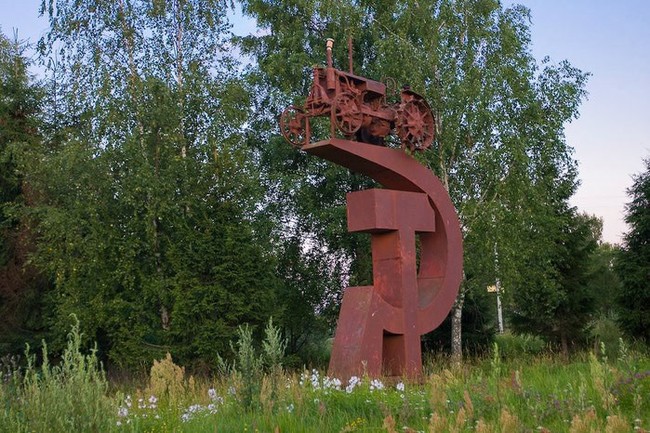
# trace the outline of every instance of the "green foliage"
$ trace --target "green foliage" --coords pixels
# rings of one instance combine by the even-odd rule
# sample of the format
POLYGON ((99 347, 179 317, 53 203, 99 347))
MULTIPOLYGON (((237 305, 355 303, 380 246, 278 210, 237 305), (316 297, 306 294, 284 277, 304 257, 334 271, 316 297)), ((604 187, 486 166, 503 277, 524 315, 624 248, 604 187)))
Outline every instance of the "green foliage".
MULTIPOLYGON (((144 392, 137 389, 138 384, 125 382, 113 384, 120 392, 110 390, 93 351, 86 355, 80 352, 81 339, 77 322, 70 333, 67 349, 59 365, 51 366, 46 354, 42 368, 30 363, 15 392, 5 378, 0 382, 0 432, 48 431, 54 433, 74 431, 133 432, 168 431, 180 432, 253 431, 329 432, 378 431, 480 432, 519 431, 535 426, 552 431, 580 432, 579 425, 590 425, 592 431, 623 432, 650 429, 647 395, 650 364, 647 357, 626 349, 618 359, 606 359, 592 354, 587 358, 566 362, 547 357, 502 358, 499 345, 491 357, 462 365, 440 362, 431 368, 432 373, 416 383, 387 381, 383 378, 355 377, 345 382, 325 376, 316 370, 306 371, 299 375, 283 373, 279 378, 282 385, 275 390, 274 404, 268 404, 265 375, 253 398, 260 403, 242 412, 241 397, 246 385, 238 375, 198 380, 185 380, 183 369, 174 364, 169 356, 152 366, 148 388, 144 392)), ((239 333, 244 336, 242 357, 255 353, 251 328, 240 328, 239 333)), ((268 323, 266 345, 277 340, 278 330, 268 323)))
POLYGON ((27 44, 15 37, 12 42, 0 32, 0 354, 9 353, 17 354, 23 351, 24 342, 37 343, 44 333, 45 324, 42 316, 47 315, 42 301, 47 288, 47 283, 33 266, 29 266, 29 253, 34 247, 34 233, 28 219, 21 215, 20 209, 34 201, 35 195, 21 166, 21 161, 26 153, 39 148, 41 143, 39 133, 42 89, 27 72, 30 62, 26 54, 27 44))
POLYGON ((619 246, 607 243, 600 243, 591 258, 591 268, 589 272, 589 285, 592 291, 600 295, 596 298, 597 311, 601 314, 608 316, 617 314, 617 303, 610 300, 617 298, 621 292, 622 287, 619 279, 614 270, 614 263, 619 251, 619 246))
MULTIPOLYGON (((463 302, 462 329, 462 336, 463 354, 470 357, 481 356, 489 352, 492 346, 497 329, 497 315, 495 294, 487 292, 486 287, 492 283, 486 276, 467 275, 464 284, 469 286, 464 290, 465 296, 463 302)), ((425 350, 434 353, 448 353, 452 350, 449 336, 451 332, 451 317, 447 317, 440 327, 422 337, 425 350)))
POLYGON ((250 410, 256 402, 254 399, 260 391, 260 382, 262 375, 263 360, 257 354, 253 344, 252 330, 248 325, 244 325, 237 328, 237 335, 238 339, 234 350, 236 354, 236 370, 242 382, 241 397, 241 402, 245 409, 250 410))
POLYGON ((592 320, 588 325, 589 334, 593 342, 595 352, 599 351, 601 347, 605 349, 605 352, 617 358, 621 349, 622 339, 623 335, 618 324, 615 316, 607 316, 601 315, 592 320))
POLYGON ((527 356, 537 356, 542 354, 547 348, 547 343, 541 338, 537 336, 529 334, 520 334, 506 333, 504 334, 498 334, 495 338, 495 344, 498 345, 501 355, 508 359, 521 359, 527 356))
POLYGON ((264 331, 264 339, 262 343, 262 355, 263 363, 268 372, 275 372, 282 370, 282 362, 285 354, 286 346, 286 342, 282 337, 280 329, 274 326, 271 317, 264 331))
POLYGON ((612 393, 619 405, 626 410, 632 410, 640 416, 650 408, 650 402, 640 396, 647 395, 650 390, 650 369, 645 368, 638 362, 644 356, 637 352, 631 351, 621 339, 619 342, 619 352, 616 364, 620 371, 612 387, 612 393))
POLYGON ((256 223, 261 220, 257 207, 263 195, 257 167, 246 150, 244 133, 249 115, 251 93, 237 74, 237 64, 224 45, 228 36, 227 3, 211 0, 175 2, 136 1, 106 4, 89 1, 57 1, 56 8, 44 1, 41 9, 50 21, 50 31, 39 43, 39 50, 49 66, 46 139, 51 151, 32 152, 24 157, 23 168, 39 200, 25 211, 38 229, 39 241, 32 261, 54 281, 56 287, 46 303, 52 314, 50 325, 56 337, 52 346, 59 350, 63 344, 62 319, 75 312, 80 318, 87 336, 98 341, 101 356, 115 366, 141 368, 170 351, 181 364, 204 370, 212 367, 242 322, 261 325, 272 315, 282 313, 276 297, 279 287, 274 250, 267 230, 256 223))
POLYGON ((241 391, 240 401, 245 410, 256 409, 261 402, 259 393, 263 391, 262 387, 266 381, 269 403, 272 407, 277 396, 283 371, 282 364, 285 355, 286 341, 282 338, 280 329, 274 326, 270 318, 264 331, 264 338, 259 352, 255 347, 252 330, 248 324, 237 328, 237 341, 234 347, 231 346, 235 354, 235 358, 231 367, 221 368, 227 376, 235 378, 236 382, 241 383, 241 391))
POLYGON ((585 325, 593 316, 597 307, 595 294, 590 284, 591 257, 596 249, 600 234, 601 221, 593 216, 577 214, 574 209, 566 209, 558 215, 561 225, 546 235, 556 243, 548 252, 549 267, 548 272, 554 277, 542 285, 528 284, 515 291, 512 295, 514 313, 511 319, 514 328, 520 332, 537 334, 549 339, 551 343, 560 344, 563 352, 566 356, 572 344, 584 344, 587 340, 585 325))
MULTIPOLYGON (((392 77, 399 83, 408 83, 429 100, 437 118, 437 137, 432 149, 418 157, 441 178, 458 210, 464 233, 466 290, 476 290, 477 302, 486 286, 498 278, 511 294, 528 285, 542 289, 552 305, 563 297, 552 257, 557 256, 565 218, 561 213, 575 187, 576 167, 564 138, 563 125, 577 115, 577 108, 584 97, 587 75, 565 62, 555 65, 546 60, 538 64, 530 55, 529 11, 520 5, 504 9, 498 1, 453 1, 336 3, 303 0, 291 3, 262 0, 243 1, 244 11, 254 17, 267 32, 239 40, 243 51, 255 57, 260 108, 256 120, 260 136, 271 145, 261 149, 264 171, 278 215, 292 235, 284 237, 290 242, 306 237, 332 269, 340 269, 350 285, 369 284, 371 277, 367 238, 347 234, 342 221, 344 193, 371 186, 367 181, 291 150, 268 133, 271 120, 290 102, 300 103, 307 94, 310 76, 306 68, 324 62, 324 42, 327 37, 335 38, 334 65, 346 65, 344 40, 353 35, 355 73, 377 79, 392 77)), ((477 338, 484 346, 491 333, 484 307, 479 314, 472 314, 472 328, 483 333, 477 338)), ((314 289, 314 294, 329 301, 326 289, 314 289)))
MULTIPOLYGON (((564 123, 576 117, 588 75, 566 63, 537 62, 530 52, 530 11, 521 6, 504 7, 497 1, 450 0, 354 2, 247 0, 240 3, 245 13, 255 17, 263 32, 229 41, 228 2, 213 0, 103 2, 63 0, 42 3, 41 12, 50 20, 50 30, 37 46, 48 69, 42 131, 44 146, 26 146, 15 161, 2 150, 1 165, 8 161, 10 190, 22 182, 34 193, 29 206, 10 206, 11 212, 29 223, 37 239, 31 262, 52 281, 53 288, 32 311, 49 311, 33 322, 53 331, 52 347, 60 352, 65 346, 65 320, 71 312, 80 316, 87 339, 98 340, 99 356, 115 365, 142 369, 169 351, 183 365, 205 371, 214 367, 243 322, 259 329, 273 315, 285 334, 292 364, 325 363, 343 286, 373 283, 368 235, 347 233, 344 193, 376 186, 371 180, 293 150, 277 134, 277 115, 288 103, 304 101, 311 80, 310 65, 324 63, 324 38, 335 38, 334 64, 346 65, 345 38, 353 35, 355 72, 375 79, 390 76, 422 93, 434 108, 438 134, 432 150, 417 157, 440 177, 457 207, 463 225, 466 279, 460 301, 468 353, 487 348, 494 331, 494 302, 484 290, 498 278, 505 290, 505 308, 519 328, 565 342, 585 340, 583 325, 599 307, 585 284, 586 262, 594 243, 588 235, 593 221, 582 221, 566 203, 575 188, 576 167, 563 135, 564 123), (233 42, 256 62, 244 69, 232 53, 233 42)), ((448 347, 447 339, 436 339, 432 347, 448 347)), ((326 124, 317 124, 315 135, 327 130, 326 124)))
POLYGON ((18 432, 47 431, 57 432, 72 431, 111 431, 115 425, 113 400, 107 396, 108 383, 97 358, 95 348, 88 355, 81 352, 82 338, 77 318, 68 336, 67 343, 59 365, 51 366, 47 346, 43 342, 42 367, 36 367, 36 357, 29 353, 29 346, 26 352, 28 364, 18 391, 12 396, 3 396, 4 409, 0 430, 18 432))
POLYGON ((647 345, 650 341, 650 158, 645 158, 645 171, 635 176, 633 185, 628 191, 631 200, 626 206, 625 222, 629 225, 630 231, 624 235, 624 244, 617 255, 615 263, 615 270, 620 280, 622 288, 616 302, 620 310, 618 317, 621 327, 629 336, 644 341, 647 345))
POLYGON ((287 342, 287 352, 293 355, 289 362, 292 367, 297 368, 310 363, 325 365, 329 357, 329 351, 323 349, 331 335, 331 330, 336 320, 340 298, 340 273, 335 267, 330 267, 330 263, 339 261, 319 248, 304 250, 301 238, 298 233, 293 233, 289 239, 284 239, 278 253, 278 272, 284 282, 279 290, 279 296, 285 306, 280 323, 287 342))

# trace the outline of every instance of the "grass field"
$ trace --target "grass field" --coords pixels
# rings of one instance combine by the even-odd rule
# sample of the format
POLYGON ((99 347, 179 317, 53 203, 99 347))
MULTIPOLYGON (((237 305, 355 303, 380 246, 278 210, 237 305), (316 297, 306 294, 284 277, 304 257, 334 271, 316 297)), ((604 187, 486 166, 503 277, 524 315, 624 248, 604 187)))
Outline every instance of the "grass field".
POLYGON ((0 432, 347 432, 573 432, 641 433, 650 431, 650 359, 645 355, 623 349, 615 360, 587 353, 566 363, 553 356, 524 357, 504 360, 497 347, 490 358, 457 365, 444 361, 427 364, 425 379, 417 384, 380 378, 358 377, 344 383, 315 370, 292 373, 283 371, 278 365, 264 370, 262 361, 239 351, 239 365, 222 368, 223 374, 209 378, 192 378, 169 358, 155 362, 147 379, 139 386, 129 382, 108 382, 93 353, 85 354, 80 351, 80 337, 74 328, 63 358, 56 366, 49 365, 46 351, 44 366, 30 365, 22 369, 5 369, 0 390, 0 432))

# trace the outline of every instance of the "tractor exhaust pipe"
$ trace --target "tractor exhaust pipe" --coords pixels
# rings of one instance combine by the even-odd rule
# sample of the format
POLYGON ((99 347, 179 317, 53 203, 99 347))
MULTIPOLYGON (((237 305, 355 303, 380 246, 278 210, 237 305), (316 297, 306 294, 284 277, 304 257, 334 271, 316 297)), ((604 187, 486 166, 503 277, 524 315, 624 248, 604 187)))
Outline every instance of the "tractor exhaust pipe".
POLYGON ((335 89, 336 85, 335 81, 335 72, 333 67, 332 58, 332 51, 334 39, 328 37, 326 44, 327 67, 326 72, 326 79, 327 89, 331 90, 335 89))

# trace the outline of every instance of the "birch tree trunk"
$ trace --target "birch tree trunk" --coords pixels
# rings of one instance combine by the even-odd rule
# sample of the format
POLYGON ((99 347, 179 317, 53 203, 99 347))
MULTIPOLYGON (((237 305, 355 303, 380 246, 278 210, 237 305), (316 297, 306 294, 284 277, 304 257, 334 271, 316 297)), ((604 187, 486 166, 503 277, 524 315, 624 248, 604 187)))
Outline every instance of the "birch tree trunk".
POLYGON ((462 302, 457 302, 452 311, 452 312, 451 353, 452 362, 457 363, 462 361, 462 302))
MULTIPOLYGON (((452 362, 457 363, 462 361, 462 316, 465 293, 464 290, 464 284, 461 283, 461 288, 457 299, 452 310, 451 350, 451 356, 452 362)), ((464 282, 464 275, 463 280, 464 282)))
MULTIPOLYGON (((463 271, 463 277, 457 298, 452 309, 452 313, 451 348, 451 355, 453 363, 462 361, 462 313, 465 293, 464 288, 465 273, 463 271)), ((443 174, 442 181, 445 189, 449 194, 449 174, 444 159, 439 160, 440 167, 443 174)), ((437 126, 439 131, 441 127, 440 115, 436 116, 438 122, 437 126)))

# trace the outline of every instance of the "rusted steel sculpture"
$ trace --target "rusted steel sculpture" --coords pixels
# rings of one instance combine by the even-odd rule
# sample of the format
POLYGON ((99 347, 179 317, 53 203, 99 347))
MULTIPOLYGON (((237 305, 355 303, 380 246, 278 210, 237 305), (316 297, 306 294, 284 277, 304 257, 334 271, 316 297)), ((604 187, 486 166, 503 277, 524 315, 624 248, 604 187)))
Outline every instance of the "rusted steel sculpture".
POLYGON ((344 72, 334 68, 332 64, 332 38, 327 41, 327 67, 314 67, 313 72, 313 83, 304 107, 290 106, 280 116, 280 131, 288 142, 297 147, 309 144, 311 140, 311 127, 310 118, 330 116, 330 133, 333 138, 338 132, 343 138, 374 144, 383 145, 386 136, 395 130, 403 147, 407 147, 411 150, 422 150, 430 147, 433 141, 435 128, 432 112, 423 97, 412 91, 405 85, 401 92, 399 103, 387 104, 386 99, 387 86, 383 83, 354 75, 352 69, 352 63, 350 59, 350 72, 344 72))
MULTIPOLYGON (((348 116, 351 110, 342 109, 344 98, 338 98, 340 86, 354 83, 354 89, 366 89, 347 102, 369 102, 383 98, 384 87, 371 80, 334 70, 334 85, 327 97, 330 103, 334 95, 335 106, 329 112, 338 128, 349 128, 342 139, 335 137, 314 143, 309 142, 309 117, 324 112, 324 106, 308 102, 305 111, 293 111, 303 116, 298 123, 296 115, 287 122, 286 114, 281 119, 281 126, 291 132, 303 127, 299 141, 291 141, 296 136, 288 133, 287 140, 307 152, 371 177, 386 188, 352 192, 347 195, 348 231, 370 233, 373 265, 373 286, 349 287, 345 290, 333 346, 328 375, 344 379, 365 373, 375 377, 380 375, 403 376, 415 379, 421 375, 421 349, 420 336, 438 327, 451 309, 457 295, 462 273, 462 239, 457 215, 448 194, 437 177, 406 152, 353 138, 352 134, 365 127, 372 138, 385 138, 388 129, 372 129, 373 122, 399 122, 400 111, 380 104, 360 109, 361 121, 354 120, 359 127, 352 128, 348 116), (419 263, 416 241, 419 236, 419 263)), ((407 116, 406 124, 416 118, 424 123, 409 123, 409 134, 403 135, 398 131, 403 146, 413 150, 420 150, 431 145, 434 130, 427 127, 430 111, 422 98, 409 91, 403 91, 401 105, 417 101, 418 106, 428 108, 426 117, 407 116)), ((320 89, 321 71, 316 67, 315 87, 320 89)), ((331 63, 331 44, 328 42, 328 63, 331 63)), ((317 101, 313 88, 308 100, 317 101)), ((329 72, 325 69, 325 82, 329 72)))

